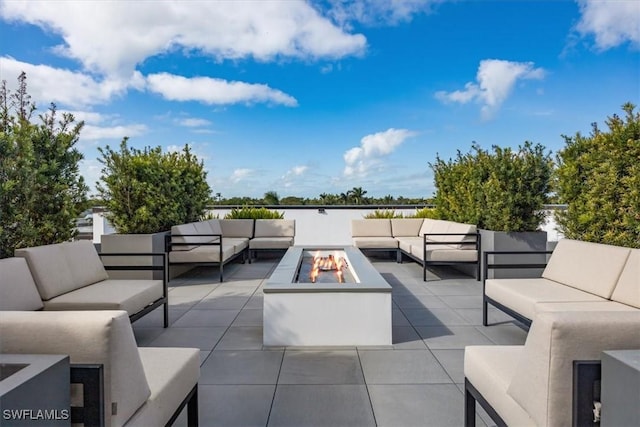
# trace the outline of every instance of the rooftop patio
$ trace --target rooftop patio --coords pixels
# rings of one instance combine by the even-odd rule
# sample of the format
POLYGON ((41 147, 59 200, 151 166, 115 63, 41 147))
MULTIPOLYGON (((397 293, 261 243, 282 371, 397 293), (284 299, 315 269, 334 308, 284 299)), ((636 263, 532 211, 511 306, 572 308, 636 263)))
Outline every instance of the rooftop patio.
MULTIPOLYGON (((465 346, 479 344, 524 344, 527 332, 508 316, 494 309, 490 313, 490 322, 500 322, 489 327, 481 326, 481 283, 450 268, 438 268, 429 272, 428 282, 422 282, 422 266, 412 262, 400 264, 381 258, 369 258, 375 267, 393 288, 393 348, 352 347, 284 348, 262 347, 262 317, 263 287, 280 258, 258 260, 251 264, 232 264, 225 268, 225 282, 219 284, 217 268, 198 268, 170 282, 170 327, 163 330, 161 309, 133 323, 139 346, 173 346, 201 348, 201 375, 199 383, 200 424, 206 426, 263 426, 267 425, 316 426, 364 425, 415 426, 420 425, 463 426, 463 358, 465 346)), ((481 410, 477 425, 494 425, 489 417, 481 410)), ((186 416, 182 416, 176 425, 186 425, 186 416)))

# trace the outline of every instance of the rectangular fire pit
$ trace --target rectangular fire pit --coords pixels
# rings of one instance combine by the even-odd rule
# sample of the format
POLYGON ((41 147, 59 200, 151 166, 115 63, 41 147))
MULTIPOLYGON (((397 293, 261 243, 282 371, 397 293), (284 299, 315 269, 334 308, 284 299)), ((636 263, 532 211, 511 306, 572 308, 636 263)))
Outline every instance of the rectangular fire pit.
POLYGON ((356 247, 329 247, 315 248, 293 247, 288 250, 264 287, 263 345, 268 346, 387 346, 392 344, 391 331, 391 287, 356 247))

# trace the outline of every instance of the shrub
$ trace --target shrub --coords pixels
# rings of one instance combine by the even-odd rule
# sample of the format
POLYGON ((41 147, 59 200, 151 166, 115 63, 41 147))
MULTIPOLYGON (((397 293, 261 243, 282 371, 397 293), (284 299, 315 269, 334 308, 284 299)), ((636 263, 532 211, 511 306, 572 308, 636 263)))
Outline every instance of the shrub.
POLYGON ((578 133, 574 137, 564 136, 566 146, 558 153, 557 184, 558 197, 560 201, 569 204, 567 210, 555 214, 561 231, 569 238, 601 243, 640 248, 640 114, 634 112, 635 106, 627 102, 622 108, 626 114, 624 119, 616 115, 605 120, 609 132, 601 132, 594 122, 590 136, 585 137, 578 133))
POLYGON ((435 175, 436 196, 435 203, 438 217, 452 221, 475 224, 480 228, 507 232, 536 230, 544 220, 544 214, 541 210, 548 197, 552 167, 551 157, 539 143, 534 146, 531 142, 526 142, 516 150, 494 146, 492 153, 474 144, 470 153, 463 154, 459 151, 455 160, 444 161, 437 156, 435 164, 429 164, 435 175))
POLYGON ((228 219, 284 219, 284 213, 273 211, 263 207, 259 208, 245 206, 241 208, 234 208, 223 218, 228 219))
POLYGON ((385 209, 381 209, 383 210, 375 210, 375 211, 365 215, 364 216, 365 219, 386 219, 399 218, 403 218, 403 214, 401 213, 396 213, 395 210, 385 209))
POLYGON ((4 80, 0 89, 0 258, 12 257, 16 248, 57 243, 69 240, 76 235, 75 218, 81 213, 81 205, 86 199, 87 187, 79 173, 79 161, 84 157, 75 147, 84 122, 76 123, 72 115, 64 113, 59 121, 54 103, 46 113, 40 116, 40 123, 31 123, 31 117, 36 108, 27 92, 26 73, 21 73, 18 79, 19 85, 15 93, 10 93, 4 80))
POLYGON ((102 157, 98 160, 103 164, 101 182, 96 187, 104 200, 108 212, 107 217, 119 233, 133 234, 152 233, 169 230, 172 225, 198 221, 210 202, 211 191, 206 179, 203 163, 192 154, 187 144, 180 153, 162 153, 161 147, 138 149, 127 147, 128 138, 124 138, 118 151, 114 151, 108 146, 99 149, 102 157))
POLYGON ((409 216, 409 218, 420 218, 435 219, 439 219, 438 211, 434 208, 425 208, 427 207, 417 210, 415 214, 409 216))

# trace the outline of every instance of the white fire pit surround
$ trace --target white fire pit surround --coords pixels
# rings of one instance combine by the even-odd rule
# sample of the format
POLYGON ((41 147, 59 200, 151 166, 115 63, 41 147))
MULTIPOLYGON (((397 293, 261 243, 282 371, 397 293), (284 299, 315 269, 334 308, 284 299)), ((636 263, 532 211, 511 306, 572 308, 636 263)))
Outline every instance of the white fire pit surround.
POLYGON ((268 346, 392 346, 392 300, 391 287, 356 247, 298 247, 294 246, 288 250, 264 286, 263 345, 268 346), (296 283, 297 275, 304 253, 317 251, 335 250, 345 257, 356 283, 296 283))

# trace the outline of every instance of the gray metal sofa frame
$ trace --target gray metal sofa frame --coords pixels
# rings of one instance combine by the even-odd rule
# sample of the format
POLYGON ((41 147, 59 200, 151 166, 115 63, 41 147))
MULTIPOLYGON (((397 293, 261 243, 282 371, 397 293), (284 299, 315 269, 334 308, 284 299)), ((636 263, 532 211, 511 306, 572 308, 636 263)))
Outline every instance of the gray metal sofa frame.
POLYGON ((167 271, 171 265, 190 265, 213 266, 219 267, 220 275, 220 282, 223 282, 223 266, 241 255, 243 264, 248 258, 248 247, 238 253, 231 256, 225 260, 223 259, 222 240, 223 238, 222 234, 181 234, 180 237, 211 237, 212 239, 217 238, 217 240, 199 243, 181 242, 173 242, 171 233, 165 236, 165 252, 168 254, 174 246, 219 246, 219 262, 214 261, 208 262, 196 261, 198 262, 172 262, 169 260, 167 264, 167 271))
MULTIPOLYGON (((600 424, 594 422, 593 409, 594 402, 599 401, 600 396, 601 363, 599 360, 591 361, 585 361, 573 360, 572 423, 572 427, 596 426, 600 424)), ((508 426, 495 410, 470 382, 465 377, 465 396, 464 411, 465 427, 475 427, 476 423, 476 401, 481 406, 496 424, 499 427, 506 427, 508 426)))
MULTIPOLYGON (((105 427, 105 419, 103 402, 104 398, 104 372, 103 365, 97 364, 71 364, 70 377, 71 384, 81 385, 83 390, 83 397, 82 406, 76 407, 72 406, 71 411, 71 422, 74 424, 82 424, 86 426, 94 426, 105 427)), ((198 404, 198 384, 196 384, 178 407, 167 424, 167 426, 171 426, 175 421, 186 405, 187 408, 187 423, 188 427, 196 427, 199 425, 198 404)))
POLYGON ((423 234, 423 254, 427 254, 427 245, 474 245, 478 255, 476 261, 429 261, 425 255, 424 260, 399 248, 398 249, 398 262, 401 262, 402 254, 422 264, 423 270, 423 281, 427 281, 427 267, 430 266, 446 265, 469 264, 477 264, 476 275, 476 280, 480 281, 481 265, 481 236, 478 230, 476 233, 427 233, 423 234), (436 241, 428 240, 428 236, 462 236, 474 238, 474 240, 468 242, 452 241, 436 241))
POLYGON ((138 257, 136 256, 158 257, 162 260, 161 265, 140 266, 132 265, 116 265, 104 266, 105 270, 110 271, 163 271, 163 296, 150 304, 140 311, 129 316, 132 323, 154 310, 161 305, 164 305, 163 310, 163 327, 166 328, 169 326, 168 296, 168 271, 167 254, 164 252, 152 252, 150 253, 98 253, 99 257, 127 256, 138 257))

